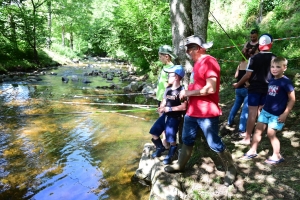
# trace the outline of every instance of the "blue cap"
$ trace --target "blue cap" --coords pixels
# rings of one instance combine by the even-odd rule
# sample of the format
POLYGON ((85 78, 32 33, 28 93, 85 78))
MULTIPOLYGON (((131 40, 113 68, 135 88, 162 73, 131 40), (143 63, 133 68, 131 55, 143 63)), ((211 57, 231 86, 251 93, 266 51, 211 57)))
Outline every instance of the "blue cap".
POLYGON ((180 65, 175 65, 171 67, 163 70, 168 73, 174 73, 180 76, 180 77, 184 77, 185 73, 184 68, 180 65))

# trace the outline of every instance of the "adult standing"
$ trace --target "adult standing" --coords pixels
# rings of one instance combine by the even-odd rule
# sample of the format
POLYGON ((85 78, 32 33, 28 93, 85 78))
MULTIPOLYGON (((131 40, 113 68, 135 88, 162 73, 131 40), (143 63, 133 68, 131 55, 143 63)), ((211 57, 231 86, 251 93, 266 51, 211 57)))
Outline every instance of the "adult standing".
MULTIPOLYGON (((158 109, 163 99, 163 96, 167 86, 168 86, 168 73, 165 71, 173 66, 174 66, 172 59, 175 59, 175 56, 170 45, 164 45, 159 47, 158 56, 159 56, 159 60, 162 62, 163 66, 161 70, 158 78, 158 82, 156 90, 156 98, 158 101, 158 109)), ((164 132, 162 135, 163 136, 162 141, 163 144, 166 149, 169 149, 169 145, 166 141, 165 134, 164 132)))
POLYGON ((251 30, 250 35, 250 41, 249 41, 245 43, 243 48, 242 51, 248 58, 258 53, 259 51, 258 35, 258 31, 256 29, 252 29, 254 30, 251 30))
MULTIPOLYGON (((234 119, 238 111, 241 107, 242 105, 242 110, 240 116, 239 122, 238 131, 239 136, 244 136, 246 131, 246 127, 248 116, 248 95, 247 84, 244 84, 239 86, 239 87, 235 89, 235 100, 234 104, 231 109, 230 113, 228 117, 228 126, 230 127, 234 124, 234 119)), ((242 60, 239 64, 236 70, 235 75, 237 82, 245 75, 249 57, 244 53, 243 54, 242 60)))
POLYGON ((220 67, 216 59, 206 53, 206 49, 211 47, 214 43, 205 43, 201 37, 197 36, 189 36, 186 40, 187 53, 194 62, 194 65, 190 80, 190 83, 187 90, 182 90, 180 94, 180 98, 187 97, 188 99, 188 108, 184 120, 182 137, 183 145, 177 163, 169 166, 165 167, 165 171, 170 173, 174 172, 183 171, 187 162, 191 156, 197 133, 199 129, 201 129, 210 148, 218 154, 224 163, 226 171, 225 182, 226 187, 235 181, 236 171, 231 154, 226 148, 225 144, 222 141, 218 134, 219 130, 218 123, 219 125, 219 116, 223 113, 218 105, 219 101, 220 75, 220 67))

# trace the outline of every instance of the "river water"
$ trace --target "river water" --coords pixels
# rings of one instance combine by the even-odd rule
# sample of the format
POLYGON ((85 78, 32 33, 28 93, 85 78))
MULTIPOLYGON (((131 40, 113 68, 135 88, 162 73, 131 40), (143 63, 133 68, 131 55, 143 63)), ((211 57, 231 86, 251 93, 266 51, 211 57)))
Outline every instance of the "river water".
MULTIPOLYGON (((96 86, 111 85, 104 78, 97 76, 88 78, 92 83, 84 84, 81 80, 85 78, 82 74, 93 69, 73 66, 69 67, 65 66, 52 71, 58 75, 43 75, 41 81, 28 84, 24 82, 8 82, 0 84, 0 112, 0 199, 16 199, 53 200, 62 199, 66 200, 121 199, 149 199, 149 187, 130 181, 137 168, 144 144, 150 141, 149 129, 158 116, 154 109, 156 104, 153 99, 141 94, 125 94, 120 90, 96 89, 96 86), (62 82, 61 77, 75 75, 79 76, 79 81, 62 82)), ((127 85, 116 78, 112 81, 117 84, 127 85)), ((107 70, 109 67, 102 65, 101 70, 107 70)))

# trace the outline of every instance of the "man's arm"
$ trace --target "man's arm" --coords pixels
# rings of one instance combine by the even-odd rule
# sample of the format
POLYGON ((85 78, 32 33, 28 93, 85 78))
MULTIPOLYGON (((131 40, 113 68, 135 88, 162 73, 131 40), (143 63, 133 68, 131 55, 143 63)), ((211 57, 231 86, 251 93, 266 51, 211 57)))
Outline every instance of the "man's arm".
POLYGON ((295 91, 291 91, 293 92, 289 92, 288 95, 289 100, 286 107, 285 111, 278 117, 278 122, 280 122, 284 123, 288 115, 292 109, 294 105, 296 100, 295 97, 295 91))
POLYGON ((216 88, 217 78, 215 77, 211 77, 206 79, 206 84, 203 88, 196 90, 182 90, 180 93, 180 98, 192 96, 206 96, 212 94, 214 94, 216 92, 216 88))
POLYGON ((243 85, 250 79, 252 72, 253 71, 246 71, 246 73, 241 79, 239 82, 233 84, 234 89, 235 88, 237 88, 242 85, 243 85))
POLYGON ((244 45, 243 49, 242 50, 243 53, 246 53, 247 45, 249 42, 246 42, 244 45))

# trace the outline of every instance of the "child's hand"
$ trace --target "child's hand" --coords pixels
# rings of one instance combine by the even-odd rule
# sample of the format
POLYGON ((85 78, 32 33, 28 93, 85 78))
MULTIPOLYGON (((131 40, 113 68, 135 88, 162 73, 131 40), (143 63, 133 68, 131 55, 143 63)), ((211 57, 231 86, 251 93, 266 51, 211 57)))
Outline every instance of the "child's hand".
POLYGON ((287 117, 287 114, 281 114, 278 118, 278 122, 283 123, 284 123, 287 117))
POLYGON ((164 113, 164 107, 158 107, 157 112, 160 113, 164 113))

